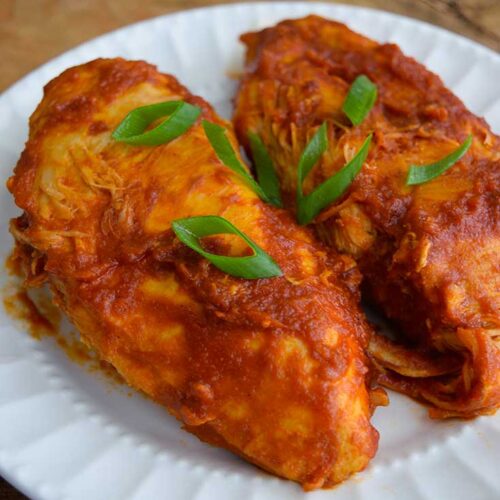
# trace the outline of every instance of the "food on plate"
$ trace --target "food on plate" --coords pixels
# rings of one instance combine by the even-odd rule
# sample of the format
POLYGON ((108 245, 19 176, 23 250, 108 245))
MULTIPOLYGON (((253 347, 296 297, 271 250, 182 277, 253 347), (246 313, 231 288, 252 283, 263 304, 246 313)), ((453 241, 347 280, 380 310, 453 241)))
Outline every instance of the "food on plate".
POLYGON ((246 66, 237 97, 234 119, 236 133, 251 153, 248 133, 258 136, 277 170, 286 206, 295 210, 300 223, 312 223, 324 242, 356 260, 363 276, 363 288, 368 296, 398 327, 398 342, 375 334, 369 348, 383 384, 430 404, 431 417, 471 417, 494 412, 500 404, 500 210, 499 205, 500 139, 492 133, 484 120, 473 115, 443 84, 440 79, 392 44, 380 44, 353 32, 339 23, 312 16, 297 20, 281 22, 277 26, 241 36, 247 49, 246 66))
POLYGON ((49 283, 55 301, 80 331, 82 340, 119 371, 126 381, 166 407, 187 429, 206 442, 231 450, 272 473, 300 482, 306 489, 332 486, 367 465, 377 448, 378 434, 369 421, 375 406, 384 402, 384 392, 373 388, 365 350, 371 332, 358 306, 359 274, 352 259, 325 248, 307 230, 297 225, 289 213, 272 205, 268 188, 253 181, 239 153, 230 125, 222 120, 204 100, 189 93, 174 77, 163 74, 147 63, 105 58, 69 69, 45 86, 44 97, 31 118, 29 139, 8 186, 23 214, 10 222, 18 256, 23 262, 28 287, 49 283))

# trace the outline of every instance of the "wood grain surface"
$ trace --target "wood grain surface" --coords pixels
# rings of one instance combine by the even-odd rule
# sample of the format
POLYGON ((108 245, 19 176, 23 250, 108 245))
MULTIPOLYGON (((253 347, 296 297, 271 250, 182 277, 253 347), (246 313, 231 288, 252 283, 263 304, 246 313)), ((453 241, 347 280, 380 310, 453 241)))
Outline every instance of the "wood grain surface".
MULTIPOLYGON (((132 22, 178 10, 220 3, 235 3, 228 0, 52 0, 0 0, 0 58, 3 67, 0 76, 0 92, 28 72, 50 59, 84 41, 132 22)), ((500 0, 343 0, 339 3, 374 7, 417 18, 446 28, 500 51, 500 0)), ((17 500, 25 498, 0 477, 0 500, 17 500)))

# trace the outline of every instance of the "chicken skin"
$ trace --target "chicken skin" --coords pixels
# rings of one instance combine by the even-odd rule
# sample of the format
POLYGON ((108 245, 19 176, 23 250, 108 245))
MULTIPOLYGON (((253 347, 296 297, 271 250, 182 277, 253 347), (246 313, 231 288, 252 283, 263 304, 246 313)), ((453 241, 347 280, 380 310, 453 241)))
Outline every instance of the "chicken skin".
MULTIPOLYGON (((383 394, 370 386, 370 370, 364 353, 371 333, 358 306, 360 277, 353 260, 323 247, 285 211, 264 203, 240 176, 221 163, 204 132, 201 118, 227 127, 227 136, 237 151, 234 134, 205 101, 190 94, 174 77, 160 73, 148 63, 103 58, 68 70, 46 85, 43 99, 30 119, 29 141, 7 185, 24 213, 10 224, 25 266, 27 286, 49 283, 55 301, 77 327, 83 341, 117 369, 127 382, 167 408, 188 430, 206 442, 229 449, 269 472, 301 483, 307 489, 332 486, 365 467, 377 449, 378 433, 370 424, 371 413, 383 394), (273 258, 281 268, 284 276, 264 279, 241 279, 226 274, 175 238, 171 221, 199 215, 216 215, 226 218, 273 258), (169 143, 156 146, 132 146, 112 139, 111 133, 129 112, 139 106, 179 99, 201 108, 201 115, 189 130, 169 143)), ((206 250, 223 255, 243 255, 249 250, 243 240, 226 234, 203 239, 206 250)))
POLYGON ((304 147, 322 123, 327 122, 329 147, 302 185, 306 194, 342 168, 356 154, 365 139, 373 132, 371 149, 362 170, 343 195, 324 209, 312 222, 322 241, 356 260, 363 276, 363 291, 399 328, 397 343, 376 334, 369 347, 382 383, 429 404, 432 418, 471 417, 496 411, 500 403, 500 210, 499 205, 500 139, 491 132, 484 120, 473 115, 443 84, 440 79, 391 44, 380 44, 355 33, 342 24, 313 16, 298 20, 285 21, 272 28, 241 36, 247 49, 246 68, 236 100, 234 122, 237 136, 248 147, 248 132, 259 134, 274 161, 288 208, 294 209, 297 186, 297 166, 304 147), (375 105, 361 124, 354 127, 343 111, 343 103, 355 78, 365 74, 379 89, 375 105), (410 165, 432 164, 456 150, 471 133, 474 142, 465 156, 440 176, 417 186, 405 185, 410 165))

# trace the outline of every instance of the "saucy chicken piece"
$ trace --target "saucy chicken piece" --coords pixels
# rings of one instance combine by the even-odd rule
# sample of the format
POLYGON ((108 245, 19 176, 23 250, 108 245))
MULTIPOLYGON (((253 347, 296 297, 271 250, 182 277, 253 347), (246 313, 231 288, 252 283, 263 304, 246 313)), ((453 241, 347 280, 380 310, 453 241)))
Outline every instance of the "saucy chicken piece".
MULTIPOLYGON (((98 60, 67 70, 46 86, 43 99, 30 119, 29 141, 7 185, 24 213, 10 223, 27 275, 27 285, 49 284, 55 301, 81 332, 81 339, 115 367, 128 383, 164 406, 201 440, 229 449, 270 472, 301 483, 307 489, 331 486, 365 467, 377 449, 378 433, 370 424, 371 412, 384 395, 371 387, 365 350, 371 332, 358 307, 359 274, 352 259, 323 248, 308 231, 296 225, 288 213, 263 203, 239 176, 220 162, 202 129, 201 118, 228 127, 228 138, 238 148, 229 124, 222 121, 205 101, 190 94, 174 77, 162 74, 147 63, 114 59, 98 60), (173 220, 198 215, 223 215, 276 260, 284 274, 281 278, 241 280, 224 273, 176 239, 171 227, 173 220), (132 146, 113 140, 111 134, 128 112, 141 105, 181 99, 202 109, 201 117, 188 131, 170 143, 157 146, 132 146)), ((236 236, 220 235, 204 239, 205 248, 214 253, 242 256, 249 248, 236 236)))
POLYGON ((328 125, 329 148, 303 183, 306 194, 342 168, 356 153, 367 136, 374 132, 371 150, 361 171, 344 195, 315 218, 314 226, 324 242, 358 261, 367 297, 398 325, 401 334, 397 344, 376 334, 369 348, 385 385, 429 403, 431 417, 471 417, 496 411, 500 403, 500 210, 499 205, 500 139, 492 133, 484 120, 472 115, 436 76, 392 44, 379 44, 355 33, 342 24, 313 16, 298 20, 285 21, 272 28, 241 36, 247 48, 246 67, 236 100, 234 123, 238 138, 248 147, 248 132, 259 134, 275 163, 288 207, 293 209, 296 190, 298 160, 308 141, 325 120, 328 125), (350 87, 358 75, 366 75, 379 87, 375 106, 359 126, 354 127, 341 109, 350 87), (405 185, 410 164, 432 164, 456 150, 471 133, 474 143, 463 159, 437 178, 417 186, 405 185))

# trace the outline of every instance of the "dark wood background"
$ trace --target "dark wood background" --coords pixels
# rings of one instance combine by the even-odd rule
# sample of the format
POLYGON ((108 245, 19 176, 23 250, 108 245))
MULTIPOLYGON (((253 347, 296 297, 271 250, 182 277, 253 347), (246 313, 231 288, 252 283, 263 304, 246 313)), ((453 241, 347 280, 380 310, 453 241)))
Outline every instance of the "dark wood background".
MULTIPOLYGON (((219 3, 232 3, 232 0, 0 0, 0 53, 2 64, 0 75, 0 91, 40 64, 80 43, 103 33, 142 19, 167 13, 172 11, 219 3)), ((406 15, 439 25, 462 34, 500 51, 500 0, 341 0, 340 3, 369 6, 406 15)))
MULTIPOLYGON (((0 59, 2 63, 0 74, 0 92, 28 72, 53 57, 84 41, 106 32, 136 21, 178 10, 219 3, 235 3, 229 0, 44 0, 0 0, 0 59)), ((374 7, 420 19, 452 30, 500 51, 500 0, 343 0, 339 3, 374 7)), ((17 500, 25 498, 0 477, 0 500, 17 500)))

